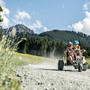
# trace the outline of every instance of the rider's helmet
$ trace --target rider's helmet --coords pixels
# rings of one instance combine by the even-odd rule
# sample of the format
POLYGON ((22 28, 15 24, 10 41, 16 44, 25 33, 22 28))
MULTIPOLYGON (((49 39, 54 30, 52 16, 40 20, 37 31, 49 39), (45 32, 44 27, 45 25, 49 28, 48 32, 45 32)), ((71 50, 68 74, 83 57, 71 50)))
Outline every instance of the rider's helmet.
POLYGON ((72 46, 74 44, 72 42, 68 42, 67 45, 68 46, 72 46))
POLYGON ((74 41, 73 42, 74 45, 78 45, 79 43, 80 42, 76 40, 74 41))

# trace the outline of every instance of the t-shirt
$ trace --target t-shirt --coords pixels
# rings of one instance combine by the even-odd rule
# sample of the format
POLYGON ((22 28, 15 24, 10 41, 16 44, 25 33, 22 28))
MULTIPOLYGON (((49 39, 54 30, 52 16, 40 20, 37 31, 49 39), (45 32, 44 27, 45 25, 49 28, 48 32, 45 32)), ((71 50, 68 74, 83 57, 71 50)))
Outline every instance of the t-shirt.
POLYGON ((70 51, 71 53, 72 49, 68 49, 66 55, 67 53, 67 57, 71 56, 70 55, 70 51))

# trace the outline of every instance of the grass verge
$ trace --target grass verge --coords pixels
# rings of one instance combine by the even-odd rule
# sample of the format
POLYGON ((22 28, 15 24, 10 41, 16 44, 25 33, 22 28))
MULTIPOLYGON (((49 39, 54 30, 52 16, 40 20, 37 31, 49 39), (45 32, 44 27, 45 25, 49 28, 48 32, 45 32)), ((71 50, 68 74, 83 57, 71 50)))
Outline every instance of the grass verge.
POLYGON ((47 60, 50 60, 50 58, 46 58, 38 56, 26 54, 17 53, 15 54, 15 58, 16 60, 14 62, 16 66, 22 66, 30 64, 36 64, 41 63, 47 60))
MULTIPOLYGON (((15 56, 16 60, 14 62, 16 66, 22 66, 30 64, 36 64, 41 63, 45 61, 51 61, 51 59, 50 58, 46 58, 38 56, 26 54, 16 53, 15 56)), ((90 58, 86 58, 86 60, 88 63, 88 67, 90 70, 90 58)))
POLYGON ((88 63, 88 67, 90 70, 90 58, 86 58, 86 60, 88 63))

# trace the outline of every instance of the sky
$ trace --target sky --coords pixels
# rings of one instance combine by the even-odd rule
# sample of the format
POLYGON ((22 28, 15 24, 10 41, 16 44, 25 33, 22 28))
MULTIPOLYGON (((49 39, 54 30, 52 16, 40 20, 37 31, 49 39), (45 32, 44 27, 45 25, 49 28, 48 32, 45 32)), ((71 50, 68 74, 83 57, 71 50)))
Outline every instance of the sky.
POLYGON ((88 35, 90 35, 90 0, 0 0, 0 7, 1 5, 4 11, 1 13, 0 14, 2 14, 2 18, 4 19, 3 24, 2 22, 3 28, 5 28, 18 24, 23 24, 27 26, 31 29, 34 30, 35 33, 39 33, 56 29, 61 30, 69 30, 78 32, 82 32, 88 35))

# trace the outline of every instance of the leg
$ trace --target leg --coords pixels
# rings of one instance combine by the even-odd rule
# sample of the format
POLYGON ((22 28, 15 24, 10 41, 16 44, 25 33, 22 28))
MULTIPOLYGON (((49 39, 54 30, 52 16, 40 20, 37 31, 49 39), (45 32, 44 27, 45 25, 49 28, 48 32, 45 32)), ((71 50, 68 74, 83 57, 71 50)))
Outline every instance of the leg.
POLYGON ((72 56, 69 56, 68 58, 68 62, 69 60, 71 64, 73 64, 73 60, 72 56))
POLYGON ((86 62, 85 57, 86 56, 82 56, 82 64, 84 64, 86 62))

